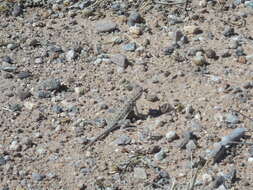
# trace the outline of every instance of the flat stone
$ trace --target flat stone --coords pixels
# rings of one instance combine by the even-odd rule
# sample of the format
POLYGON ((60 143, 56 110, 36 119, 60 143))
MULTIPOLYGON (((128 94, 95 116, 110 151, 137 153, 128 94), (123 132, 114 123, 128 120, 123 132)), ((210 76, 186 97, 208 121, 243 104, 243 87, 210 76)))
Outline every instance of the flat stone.
POLYGON ((126 68, 128 65, 128 61, 126 56, 122 54, 114 54, 116 55, 112 55, 110 58, 113 63, 123 68, 126 68))
POLYGON ((123 135, 121 136, 113 142, 116 144, 119 145, 126 145, 131 143, 131 138, 130 137, 126 135, 123 135))
POLYGON ((162 149, 161 151, 155 154, 154 156, 155 160, 160 161, 164 159, 165 159, 166 155, 166 154, 162 149))
POLYGON ((145 169, 143 168, 134 168, 134 178, 139 179, 144 179, 142 180, 147 179, 147 175, 145 169))
POLYGON ((123 45, 122 47, 124 51, 128 51, 132 52, 135 51, 136 47, 136 43, 132 42, 134 43, 128 43, 123 45))
POLYGON ((33 180, 38 181, 42 181, 45 177, 45 175, 42 175, 37 173, 33 173, 32 176, 33 180))
POLYGON ((23 72, 19 72, 16 76, 18 77, 16 78, 23 79, 33 76, 32 75, 32 74, 26 71, 21 71, 23 72))
POLYGON ((49 91, 59 90, 61 86, 61 84, 59 80, 57 79, 48 79, 46 80, 41 83, 41 87, 42 87, 41 89, 49 91))
POLYGON ((110 20, 101 20, 97 22, 95 26, 96 31, 99 33, 107 32, 111 32, 115 30, 117 28, 117 24, 110 20))

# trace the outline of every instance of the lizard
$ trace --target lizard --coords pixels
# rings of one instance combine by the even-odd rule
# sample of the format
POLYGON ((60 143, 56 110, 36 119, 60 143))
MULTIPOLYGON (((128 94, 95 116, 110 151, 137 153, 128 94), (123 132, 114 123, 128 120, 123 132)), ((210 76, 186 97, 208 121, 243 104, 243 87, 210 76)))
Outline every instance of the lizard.
POLYGON ((122 109, 119 110, 118 114, 116 114, 114 118, 110 120, 110 121, 108 124, 108 128, 103 132, 88 143, 87 147, 89 147, 91 146, 99 140, 103 139, 113 131, 119 127, 120 126, 118 126, 121 121, 126 119, 130 113, 131 111, 135 110, 137 113, 138 114, 136 106, 136 102, 141 96, 143 92, 143 88, 139 86, 134 90, 132 97, 127 100, 122 108, 122 109))

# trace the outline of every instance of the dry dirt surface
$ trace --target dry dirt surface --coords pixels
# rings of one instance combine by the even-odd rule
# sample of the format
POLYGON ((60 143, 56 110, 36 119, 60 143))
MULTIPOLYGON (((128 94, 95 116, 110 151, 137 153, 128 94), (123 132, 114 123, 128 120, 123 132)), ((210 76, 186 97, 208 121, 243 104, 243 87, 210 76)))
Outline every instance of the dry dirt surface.
POLYGON ((45 1, 29 0, 0 0, 0 166, 0 190, 171 190, 253 190, 253 105, 252 100, 253 88, 253 1, 243 0, 128 0, 49 0, 45 1), (122 120, 115 121, 127 105, 126 103, 133 95, 138 85, 143 89, 142 95, 136 102, 136 108, 126 113, 122 120), (90 142, 113 124, 119 128, 89 146, 90 142))

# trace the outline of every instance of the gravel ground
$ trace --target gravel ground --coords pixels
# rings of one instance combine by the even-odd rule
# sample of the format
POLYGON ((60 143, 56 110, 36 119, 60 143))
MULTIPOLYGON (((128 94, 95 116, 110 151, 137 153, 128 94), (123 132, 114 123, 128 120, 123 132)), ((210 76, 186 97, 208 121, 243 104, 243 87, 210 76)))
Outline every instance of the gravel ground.
POLYGON ((73 190, 154 190, 194 190, 249 190, 253 189, 253 142, 252 138, 253 116, 252 111, 253 73, 253 0, 209 0, 175 1, 163 0, 159 1, 143 0, 120 1, 102 0, 49 0, 45 1, 33 0, 0 0, 0 134, 0 190, 7 190, 73 190), (115 131, 89 148, 85 145, 106 129, 108 121, 117 113, 131 95, 136 85, 143 87, 144 93, 136 103, 140 117, 136 114, 130 114, 123 129, 115 131))

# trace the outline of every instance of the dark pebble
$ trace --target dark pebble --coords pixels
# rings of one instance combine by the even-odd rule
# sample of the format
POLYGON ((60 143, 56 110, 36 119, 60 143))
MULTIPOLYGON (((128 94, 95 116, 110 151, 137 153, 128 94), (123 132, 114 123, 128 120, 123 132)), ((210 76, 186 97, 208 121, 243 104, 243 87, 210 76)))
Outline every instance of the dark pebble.
POLYGON ((127 24, 130 26, 133 26, 137 23, 141 23, 142 22, 142 18, 140 14, 137 12, 134 11, 130 13, 127 24))
POLYGON ((33 76, 31 74, 31 73, 24 71, 23 72, 19 72, 16 76, 18 77, 16 78, 23 79, 33 76))
POLYGON ((13 11, 12 10, 12 15, 16 17, 22 15, 23 11, 23 10, 19 5, 15 5, 13 11))
POLYGON ((3 56, 1 59, 1 61, 11 64, 13 64, 13 60, 8 56, 3 56))
POLYGON ((234 28, 230 27, 227 27, 224 31, 223 35, 226 37, 230 37, 235 34, 234 32, 234 28))
POLYGON ((216 57, 216 52, 214 50, 210 49, 209 48, 206 52, 206 56, 211 59, 215 59, 216 57))
POLYGON ((169 55, 173 54, 174 50, 174 47, 167 47, 163 49, 164 56, 165 55, 169 55))
POLYGON ((61 106, 55 105, 54 105, 52 109, 52 110, 58 114, 63 112, 63 108, 61 106))

